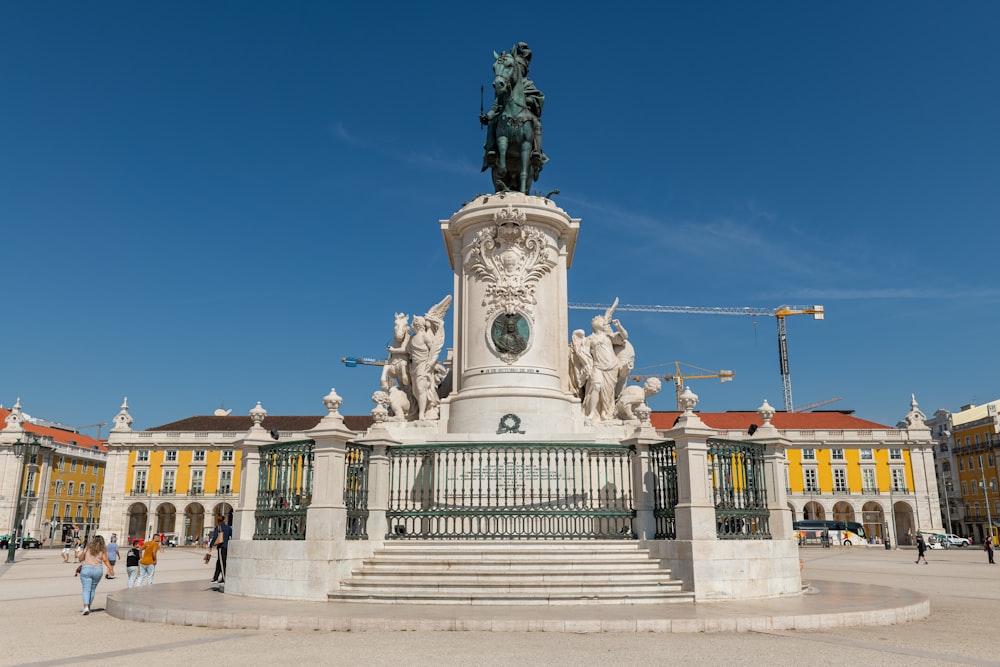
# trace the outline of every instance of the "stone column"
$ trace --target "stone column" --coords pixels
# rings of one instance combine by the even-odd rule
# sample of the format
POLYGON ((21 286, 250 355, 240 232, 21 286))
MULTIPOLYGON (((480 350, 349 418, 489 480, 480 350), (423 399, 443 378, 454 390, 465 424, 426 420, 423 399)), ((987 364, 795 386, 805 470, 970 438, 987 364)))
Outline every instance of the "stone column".
POLYGON ((388 433, 380 424, 376 424, 358 443, 371 446, 372 450, 369 461, 368 480, 368 512, 367 531, 369 542, 383 542, 389 530, 386 514, 389 501, 389 490, 390 464, 388 452, 389 448, 401 444, 390 437, 388 433))
POLYGON ((665 441, 646 419, 636 428, 633 436, 622 441, 623 444, 635 447, 636 452, 632 459, 632 481, 633 499, 636 516, 633 528, 638 540, 653 540, 656 533, 656 523, 654 515, 655 503, 656 474, 651 465, 650 446, 665 441))
POLYGON ((769 512, 769 527, 773 540, 794 539, 791 511, 788 506, 784 472, 785 468, 785 452, 789 443, 771 423, 775 411, 765 400, 757 412, 761 416, 763 423, 750 438, 752 442, 765 444, 765 483, 767 490, 767 504, 769 512))
POLYGON ((505 193, 478 197, 440 225, 454 276, 454 356, 452 369, 453 391, 442 403, 442 419, 446 419, 448 433, 472 433, 495 437, 500 419, 508 413, 518 416, 523 431, 535 438, 549 434, 570 432, 582 423, 579 400, 569 391, 568 352, 567 270, 571 266, 579 224, 549 199, 516 193, 505 193))
POLYGON ((706 426, 692 410, 687 410, 679 418, 674 427, 665 433, 668 439, 674 440, 677 462, 678 490, 678 503, 675 510, 677 533, 677 540, 715 540, 717 531, 712 493, 708 471, 707 440, 715 434, 714 430, 706 426))
POLYGON ((306 434, 315 441, 314 449, 313 488, 311 501, 307 511, 306 536, 307 541, 341 541, 345 538, 347 522, 344 499, 346 444, 355 437, 355 433, 344 426, 342 420, 330 420, 328 416, 306 434))
POLYGON ((18 497, 18 487, 21 471, 21 460, 14 453, 12 445, 19 439, 23 439, 26 434, 23 425, 23 416, 19 397, 6 418, 6 426, 0 432, 0 532, 5 534, 9 533, 14 521, 15 504, 18 497))
POLYGON ((235 445, 241 456, 240 491, 237 507, 234 510, 233 540, 252 540, 256 529, 255 516, 257 497, 259 485, 260 459, 259 450, 261 446, 273 443, 273 439, 261 425, 265 412, 259 402, 251 415, 255 422, 244 438, 235 445))

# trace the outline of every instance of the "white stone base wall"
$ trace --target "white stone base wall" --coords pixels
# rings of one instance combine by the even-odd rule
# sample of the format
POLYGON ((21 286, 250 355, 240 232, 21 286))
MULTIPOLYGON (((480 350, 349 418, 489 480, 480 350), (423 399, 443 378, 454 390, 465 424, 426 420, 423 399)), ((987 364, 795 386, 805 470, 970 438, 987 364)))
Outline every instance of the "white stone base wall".
POLYGON ((381 546, 383 542, 370 540, 310 541, 260 541, 232 540, 230 544, 227 562, 225 593, 255 597, 282 599, 326 601, 329 593, 338 589, 341 581, 345 579, 381 546))
POLYGON ((685 590, 693 592, 697 601, 767 598, 801 594, 801 577, 798 547, 794 540, 648 540, 641 543, 670 570, 672 577, 683 581, 685 590))

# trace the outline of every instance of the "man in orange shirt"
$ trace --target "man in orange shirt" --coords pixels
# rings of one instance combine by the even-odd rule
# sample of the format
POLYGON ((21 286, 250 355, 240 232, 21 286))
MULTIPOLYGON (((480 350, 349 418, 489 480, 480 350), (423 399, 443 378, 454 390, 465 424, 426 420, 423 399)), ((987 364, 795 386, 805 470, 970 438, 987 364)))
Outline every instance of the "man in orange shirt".
POLYGON ((140 572, 137 586, 142 586, 148 578, 148 585, 152 585, 155 568, 157 561, 157 555, 160 545, 160 535, 154 534, 152 540, 144 543, 142 548, 142 552, 139 563, 139 568, 140 572))

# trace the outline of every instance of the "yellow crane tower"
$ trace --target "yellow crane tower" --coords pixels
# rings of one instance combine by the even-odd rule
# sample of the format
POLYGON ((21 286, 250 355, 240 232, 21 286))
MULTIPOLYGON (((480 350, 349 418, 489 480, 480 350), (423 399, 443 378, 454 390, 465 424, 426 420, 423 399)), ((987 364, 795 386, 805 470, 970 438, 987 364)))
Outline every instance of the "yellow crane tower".
MULTIPOLYGON (((689 314, 763 316, 775 317, 777 321, 780 374, 782 379, 784 406, 787 412, 794 412, 792 396, 787 347, 787 334, 785 318, 792 315, 810 314, 816 320, 824 320, 824 309, 823 305, 805 306, 782 305, 776 308, 667 306, 655 305, 617 305, 617 311, 655 312, 689 314)), ((567 306, 572 309, 595 310, 605 313, 609 307, 605 304, 583 303, 571 303, 567 306)))
MULTIPOLYGON (((712 379, 719 378, 721 383, 730 382, 735 377, 735 373, 730 370, 713 371, 678 361, 672 362, 675 367, 675 373, 671 375, 662 375, 648 374, 631 376, 631 380, 638 382, 643 382, 650 377, 656 377, 662 380, 673 382, 677 401, 677 409, 681 411, 681 396, 685 388, 685 381, 691 379, 712 379), (703 372, 704 374, 683 375, 681 369, 681 364, 703 372)), ((660 364, 657 366, 669 365, 669 364, 660 364)), ((651 368, 656 366, 646 367, 651 368)))

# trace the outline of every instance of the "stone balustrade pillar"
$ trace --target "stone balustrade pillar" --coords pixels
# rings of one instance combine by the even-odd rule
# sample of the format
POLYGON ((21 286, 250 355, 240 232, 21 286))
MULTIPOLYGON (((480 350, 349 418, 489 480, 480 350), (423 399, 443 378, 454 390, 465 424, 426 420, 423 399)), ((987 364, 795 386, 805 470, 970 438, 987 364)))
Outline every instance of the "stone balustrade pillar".
POLYGON ((389 502, 390 462, 388 452, 389 448, 401 443, 392 439, 384 428, 377 426, 370 430, 365 438, 356 442, 371 446, 372 450, 369 460, 368 479, 368 511, 367 532, 369 541, 378 542, 383 542, 389 530, 386 514, 389 502))
POLYGON ((259 447, 273 443, 269 433, 259 425, 255 425, 248 432, 246 437, 237 444, 241 459, 240 484, 240 490, 237 505, 234 511, 233 526, 233 540, 252 540, 256 529, 255 515, 259 485, 260 461, 259 447))
POLYGON ((675 442, 677 469, 678 503, 675 509, 677 540, 716 540, 716 529, 715 510, 709 473, 707 441, 716 432, 704 424, 693 411, 681 414, 675 426, 663 434, 675 442))

